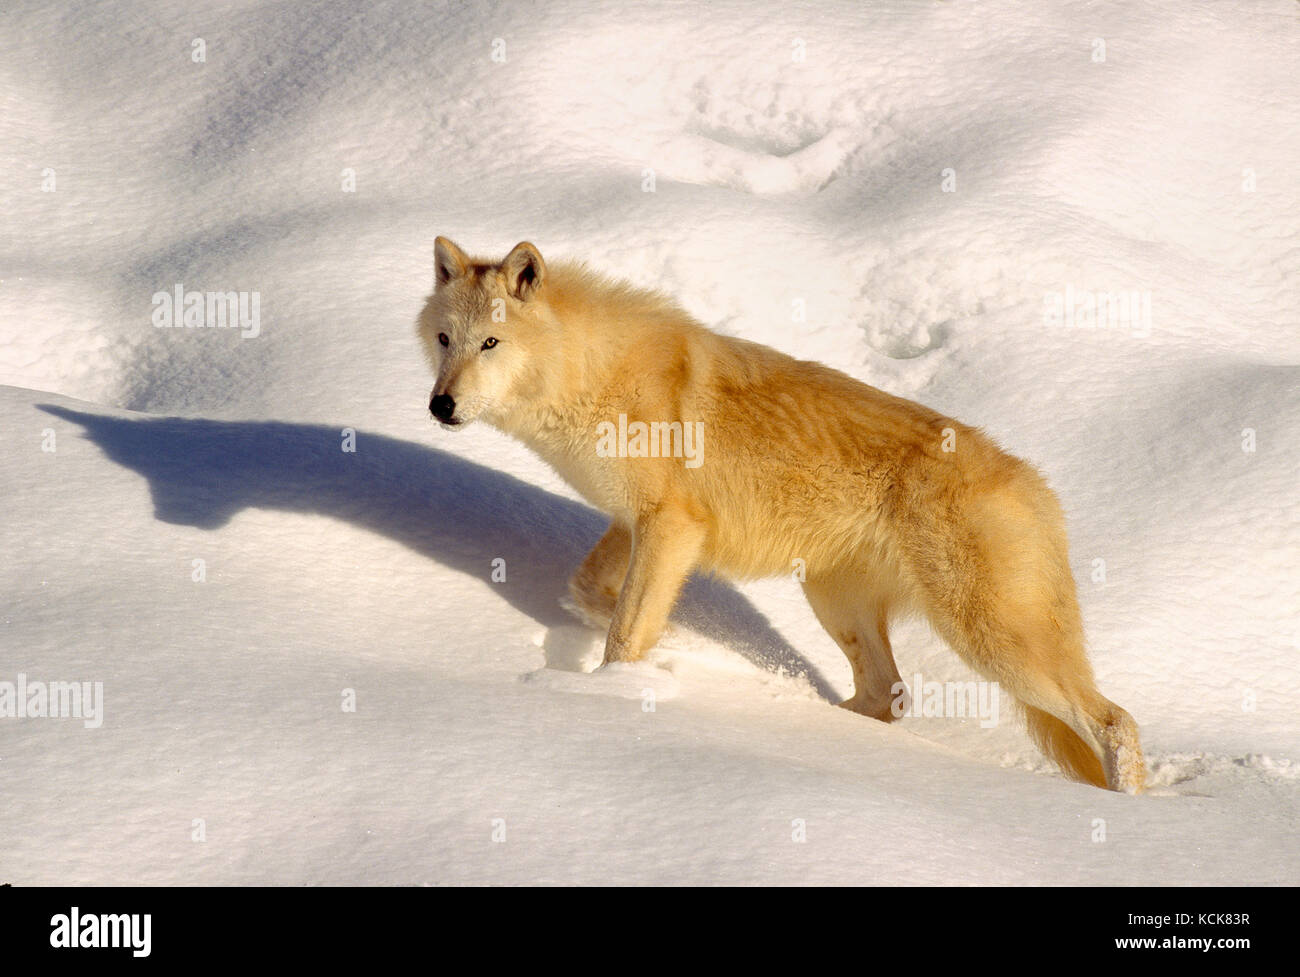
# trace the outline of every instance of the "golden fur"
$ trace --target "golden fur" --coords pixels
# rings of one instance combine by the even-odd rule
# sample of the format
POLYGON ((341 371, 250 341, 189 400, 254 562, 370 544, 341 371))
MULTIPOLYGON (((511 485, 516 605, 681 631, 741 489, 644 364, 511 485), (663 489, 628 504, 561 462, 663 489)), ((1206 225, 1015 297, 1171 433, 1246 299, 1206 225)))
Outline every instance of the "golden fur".
POLYGON ((1033 738, 1071 777, 1137 793, 1146 779, 1137 728, 1130 715, 1098 693, 1087 661, 1060 504, 1037 470, 1002 451, 980 431, 823 366, 709 331, 662 295, 607 279, 575 264, 546 264, 535 247, 522 242, 501 262, 473 259, 441 237, 435 247, 436 287, 420 316, 419 333, 437 380, 430 399, 450 428, 480 418, 525 442, 613 522, 571 581, 571 596, 584 617, 609 624, 605 662, 640 659, 656 642, 686 577, 696 567, 739 578, 785 574, 802 565, 809 604, 852 664, 856 692, 845 707, 887 722, 899 677, 887 636, 896 615, 920 612, 965 661, 1019 699, 1033 738), (623 415, 630 421, 702 423, 702 463, 692 468, 679 457, 600 457, 597 430, 623 415))

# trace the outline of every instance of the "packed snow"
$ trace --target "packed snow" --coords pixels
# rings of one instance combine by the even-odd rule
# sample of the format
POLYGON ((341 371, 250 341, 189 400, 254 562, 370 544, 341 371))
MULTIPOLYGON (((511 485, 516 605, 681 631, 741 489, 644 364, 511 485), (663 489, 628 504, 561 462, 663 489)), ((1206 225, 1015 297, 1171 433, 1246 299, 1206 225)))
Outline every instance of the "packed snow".
MULTIPOLYGON (((1300 882, 1300 392, 1298 4, 956 2, 643 4, 541 0, 522 6, 454 3, 13 3, 0 15, 0 706, 6 684, 87 683, 82 718, 0 715, 0 882, 23 884, 863 883, 867 884, 1292 883, 1300 882), (1134 798, 1068 782, 1031 746, 1003 696, 997 721, 916 715, 887 726, 832 707, 852 692, 849 666, 790 581, 693 580, 666 636, 648 661, 598 670, 604 639, 562 609, 565 582, 605 523, 529 451, 483 425, 449 434, 428 418, 430 379, 413 333, 439 233, 478 253, 502 255, 519 240, 671 294, 708 326, 832 366, 978 426, 1042 469, 1062 497, 1097 681, 1141 725, 1152 789, 1134 798), (243 326, 159 328, 158 293, 244 292, 243 326)), ((893 638, 908 683, 974 679, 924 625, 910 623, 893 638)))

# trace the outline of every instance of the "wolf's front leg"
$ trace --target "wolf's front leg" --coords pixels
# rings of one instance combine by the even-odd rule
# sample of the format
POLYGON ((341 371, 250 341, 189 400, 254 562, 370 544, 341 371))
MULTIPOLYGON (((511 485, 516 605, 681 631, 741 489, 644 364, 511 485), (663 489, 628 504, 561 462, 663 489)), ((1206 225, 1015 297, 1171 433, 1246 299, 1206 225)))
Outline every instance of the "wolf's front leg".
POLYGON ((658 509, 639 518, 634 529, 630 566, 615 607, 606 645, 604 663, 639 660, 659 638, 682 586, 697 562, 706 534, 703 523, 680 508, 663 505, 658 509))

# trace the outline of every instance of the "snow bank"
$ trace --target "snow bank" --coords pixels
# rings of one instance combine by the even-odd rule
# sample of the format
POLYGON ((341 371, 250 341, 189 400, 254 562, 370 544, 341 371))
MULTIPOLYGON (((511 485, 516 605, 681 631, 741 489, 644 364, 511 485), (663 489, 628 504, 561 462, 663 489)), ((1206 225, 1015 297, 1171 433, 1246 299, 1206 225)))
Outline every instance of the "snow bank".
MULTIPOLYGON (((1300 510, 1296 503, 1300 341, 1293 301, 1300 267, 1295 5, 957 3, 622 5, 574 0, 533 4, 526 19, 499 8, 396 4, 235 5, 199 12, 172 1, 63 8, 13 2, 0 20, 0 193, 8 209, 0 243, 1 681, 103 682, 104 721, 0 718, 0 882, 61 882, 1127 882, 1294 882, 1297 876, 1300 510), (835 367, 979 425, 1042 468, 1062 497, 1100 687, 1140 721, 1156 788, 1145 798, 1118 797, 1061 780, 1012 724, 913 717, 887 728, 829 706, 850 691, 849 669, 790 581, 692 583, 672 632, 650 662, 588 676, 601 640, 560 609, 564 581, 603 522, 523 448, 481 427, 450 436, 427 421, 428 379, 412 334, 438 232, 475 251, 502 253, 520 239, 672 293, 707 324, 835 367), (153 295, 176 288, 258 293, 259 332, 153 327, 153 295)), ((903 676, 954 682, 971 676, 917 624, 894 640, 903 676)))

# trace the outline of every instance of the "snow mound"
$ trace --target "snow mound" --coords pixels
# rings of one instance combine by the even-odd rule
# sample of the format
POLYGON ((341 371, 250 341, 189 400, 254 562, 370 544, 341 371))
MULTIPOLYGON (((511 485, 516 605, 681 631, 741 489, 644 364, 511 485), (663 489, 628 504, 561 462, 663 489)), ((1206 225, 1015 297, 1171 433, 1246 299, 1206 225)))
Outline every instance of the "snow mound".
MULTIPOLYGON (((0 16, 0 194, 7 204, 0 264, 0 681, 102 682, 104 721, 0 717, 0 882, 43 883, 805 882, 810 883, 1294 883, 1297 877, 1300 540, 1295 432, 1300 424, 1300 208, 1292 172, 1300 147, 1296 4, 1183 3, 779 5, 724 0, 686 16, 678 6, 539 0, 523 20, 466 5, 240 4, 197 12, 173 0, 60 7, 18 0, 0 16), (813 359, 976 424, 1042 469, 1063 498, 1093 662, 1102 691, 1137 717, 1152 770, 1150 797, 1117 797, 1062 780, 1011 721, 913 716, 887 727, 831 707, 850 692, 849 668, 790 581, 691 581, 669 634, 647 662, 598 669, 603 639, 564 611, 565 583, 604 522, 523 448, 486 429, 441 433, 426 417, 430 381, 412 333, 440 232, 478 253, 503 253, 519 240, 672 294, 709 326, 813 359), (154 326, 155 297, 177 289, 259 296, 258 330, 154 326)), ((973 678, 923 625, 907 623, 893 637, 907 682, 973 678)))

